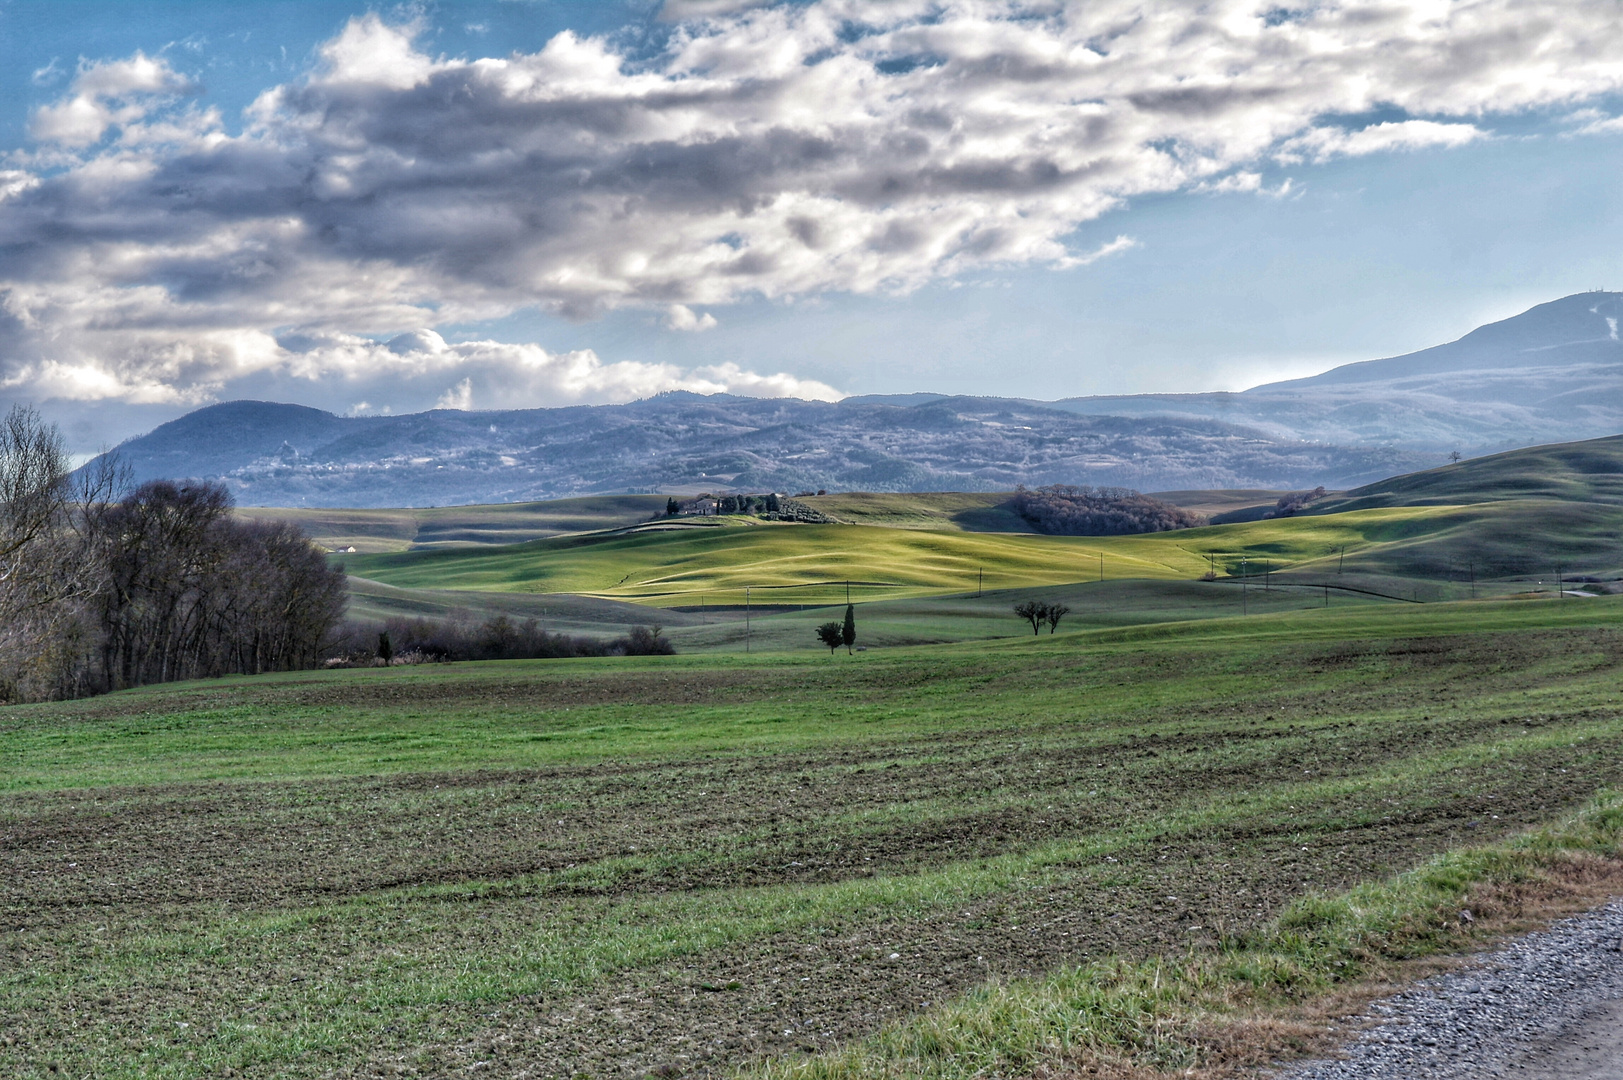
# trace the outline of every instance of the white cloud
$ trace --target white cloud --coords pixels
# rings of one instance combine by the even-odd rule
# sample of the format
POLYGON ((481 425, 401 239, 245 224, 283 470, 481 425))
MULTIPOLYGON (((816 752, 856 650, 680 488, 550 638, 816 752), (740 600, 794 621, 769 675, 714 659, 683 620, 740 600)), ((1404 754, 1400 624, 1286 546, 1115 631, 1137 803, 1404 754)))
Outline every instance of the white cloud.
POLYGON ((1279 199, 1291 194, 1295 188, 1293 179, 1288 177, 1271 189, 1266 187, 1261 173, 1250 171, 1241 171, 1214 180, 1204 181, 1193 187, 1194 191, 1207 194, 1224 194, 1249 193, 1279 199))
POLYGON ((208 399, 244 379, 282 376, 365 387, 345 358, 364 355, 370 377, 433 378, 426 401, 467 380, 473 408, 499 403, 505 386, 537 403, 616 399, 673 387, 774 388, 824 397, 830 388, 728 367, 689 372, 492 342, 388 350, 356 342, 498 317, 534 305, 577 318, 628 305, 660 313, 673 330, 713 326, 712 308, 748 297, 792 299, 831 291, 895 293, 990 266, 1081 266, 1132 246, 1126 236, 1080 256, 1069 247, 1075 228, 1145 193, 1257 190, 1265 163, 1461 145, 1488 136, 1493 116, 1583 107, 1623 88, 1623 67, 1602 43, 1623 37, 1623 10, 1613 0, 1315 3, 1280 21, 1253 0, 1184 4, 1043 0, 830 0, 770 5, 726 0, 680 0, 662 11, 678 21, 662 54, 629 57, 610 39, 561 34, 536 53, 466 58, 433 57, 417 46, 420 24, 394 25, 374 14, 353 19, 301 77, 264 91, 238 133, 187 100, 193 87, 161 57, 81 64, 64 98, 35 112, 31 130, 48 148, 0 173, 0 386, 41 394, 179 402, 208 399), (1347 117, 1393 116, 1358 128, 1347 117))
POLYGON ((1438 147, 1458 147, 1485 137, 1487 133, 1469 123, 1440 123, 1423 119, 1374 124, 1357 130, 1348 130, 1337 127, 1318 127, 1285 142, 1277 156, 1282 162, 1295 163, 1307 159, 1323 162, 1335 157, 1350 156, 1438 147))
POLYGON ((471 377, 464 378, 440 395, 435 404, 435 408, 462 411, 469 411, 472 407, 473 393, 471 377))
POLYGON ((554 354, 536 345, 482 340, 449 343, 432 329, 417 329, 384 342, 342 334, 292 341, 279 367, 294 376, 318 383, 341 383, 349 394, 362 389, 367 395, 363 405, 382 395, 410 393, 417 399, 435 401, 435 407, 466 410, 604 403, 633 400, 672 390, 752 396, 778 396, 833 401, 844 395, 826 384, 783 374, 764 375, 727 364, 688 371, 672 365, 626 361, 605 364, 591 349, 554 354))
MULTIPOLYGON (((139 123, 159 100, 189 92, 191 83, 173 71, 165 59, 148 57, 139 52, 127 60, 81 65, 66 99, 35 111, 30 127, 31 134, 39 140, 73 148, 86 147, 100 140, 109 127, 139 123)), ((48 68, 35 73, 36 82, 48 68)))
POLYGON ((699 315, 686 305, 676 303, 668 309, 665 324, 667 328, 675 331, 700 332, 715 328, 719 323, 711 313, 699 315))
POLYGON ((1093 251, 1080 256, 1075 256, 1059 261, 1056 265, 1062 268, 1076 266, 1087 266, 1101 259, 1139 247, 1139 242, 1134 238, 1123 235, 1119 235, 1112 240, 1104 243, 1093 251))
POLYGON ((33 71, 31 77, 31 82, 36 86, 43 87, 52 85, 59 81, 65 73, 59 63, 59 58, 54 56, 48 64, 33 71))
POLYGON ((1580 135, 1603 135, 1623 132, 1623 116, 1610 116, 1597 109, 1589 108, 1576 111, 1567 118, 1568 122, 1578 125, 1571 134, 1580 135))

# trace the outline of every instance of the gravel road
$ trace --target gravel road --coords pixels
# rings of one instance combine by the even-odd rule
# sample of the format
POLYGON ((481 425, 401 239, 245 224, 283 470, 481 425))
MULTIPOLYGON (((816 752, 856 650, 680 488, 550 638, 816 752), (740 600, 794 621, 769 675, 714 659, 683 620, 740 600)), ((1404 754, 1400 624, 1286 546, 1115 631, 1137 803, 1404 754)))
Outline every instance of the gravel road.
POLYGON ((1344 1059, 1302 1062, 1273 1074, 1275 1080, 1470 1080, 1503 1076, 1517 1080, 1620 1080, 1623 1076, 1623 902, 1623 898, 1593 912, 1563 921, 1477 959, 1458 970, 1423 982, 1370 1008, 1382 1020, 1343 1048, 1344 1059))

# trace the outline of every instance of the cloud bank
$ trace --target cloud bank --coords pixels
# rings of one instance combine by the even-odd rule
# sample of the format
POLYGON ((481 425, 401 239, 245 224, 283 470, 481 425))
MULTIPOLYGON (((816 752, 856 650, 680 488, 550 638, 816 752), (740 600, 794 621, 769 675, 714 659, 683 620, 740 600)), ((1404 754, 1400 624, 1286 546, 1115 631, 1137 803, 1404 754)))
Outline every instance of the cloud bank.
POLYGON ((1019 265, 1079 266, 1133 245, 1125 236, 1092 252, 1071 249, 1074 229, 1142 194, 1182 191, 1263 192, 1261 165, 1451 146, 1490 136, 1493 117, 1558 107, 1570 110, 1623 88, 1623 71, 1607 45, 1623 32, 1623 8, 1611 0, 1391 0, 1385 3, 1163 3, 1038 0, 831 0, 786 6, 719 0, 668 4, 669 38, 653 56, 621 54, 611 40, 560 34, 537 53, 475 58, 429 55, 419 25, 354 18, 302 78, 266 90, 235 129, 196 101, 195 83, 160 57, 81 64, 63 98, 33 115, 35 148, 0 169, 0 387, 41 396, 159 402, 207 401, 248 376, 293 377, 365 390, 370 379, 421 380, 431 398, 461 407, 621 400, 675 387, 828 397, 832 388, 725 365, 695 372, 489 341, 449 344, 435 330, 536 306, 580 319, 625 306, 659 312, 668 331, 699 332, 717 324, 710 309, 746 298, 902 291, 979 268, 1019 265))

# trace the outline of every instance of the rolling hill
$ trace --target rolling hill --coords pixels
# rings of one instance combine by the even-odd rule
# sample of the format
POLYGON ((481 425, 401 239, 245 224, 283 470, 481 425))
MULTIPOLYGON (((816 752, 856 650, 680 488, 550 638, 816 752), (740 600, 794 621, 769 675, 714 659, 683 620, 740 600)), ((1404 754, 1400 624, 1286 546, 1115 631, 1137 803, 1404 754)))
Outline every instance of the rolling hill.
POLYGON ((1623 505, 1623 435, 1605 438, 1520 449, 1390 478, 1351 490, 1313 506, 1311 513, 1328 513, 1379 506, 1458 504, 1527 499, 1623 505))
POLYGON ((272 506, 420 507, 530 501, 588 494, 720 491, 1006 491, 1018 484, 1085 483, 1157 490, 1348 488, 1438 464, 1450 450, 1473 455, 1554 440, 1611 435, 1623 429, 1623 343, 1617 340, 1623 293, 1586 293, 1557 300, 1421 353, 1343 366, 1313 378, 1266 385, 1236 394, 1167 394, 1069 399, 1055 402, 926 394, 856 397, 833 403, 672 393, 629 404, 479 413, 444 410, 407 416, 342 417, 294 405, 241 401, 203 408, 122 445, 117 452, 137 478, 210 477, 227 483, 242 503, 272 506))
MULTIPOLYGON (((846 524, 802 525, 735 517, 660 520, 509 544, 468 544, 345 557, 355 581, 355 613, 363 618, 473 611, 539 618, 553 628, 590 631, 657 619, 684 648, 737 648, 750 636, 759 647, 806 648, 814 625, 850 598, 863 605, 866 642, 896 644, 1015 634, 1008 607, 1019 598, 1063 599, 1078 626, 1101 627, 1231 615, 1330 605, 1478 599, 1520 595, 1554 597, 1559 576, 1568 595, 1623 591, 1623 437, 1526 449, 1390 479, 1323 500, 1296 516, 1134 536, 1061 538, 997 527, 1019 522, 1006 507, 1007 493, 841 494, 806 499, 846 524), (746 629, 745 603, 756 617, 746 629)), ((525 507, 430 511, 440 535, 459 535, 454 516, 466 513, 472 523, 515 518, 558 523, 626 513, 627 500, 603 499, 525 507)), ((1215 510, 1273 492, 1169 492, 1215 510)))

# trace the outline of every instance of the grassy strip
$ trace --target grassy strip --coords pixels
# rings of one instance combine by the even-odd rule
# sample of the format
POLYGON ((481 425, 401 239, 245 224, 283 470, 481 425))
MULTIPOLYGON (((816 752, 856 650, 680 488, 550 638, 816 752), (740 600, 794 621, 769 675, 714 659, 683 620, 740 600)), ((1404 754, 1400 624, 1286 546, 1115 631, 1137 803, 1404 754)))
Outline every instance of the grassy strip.
POLYGON ((1264 930, 1180 957, 1138 962, 1103 960, 1038 979, 994 983, 833 1053, 751 1067, 736 1074, 742 1080, 968 1080, 990 1076, 1049 1074, 1055 1069, 1189 1073, 1236 1065, 1234 1029, 1257 1022, 1259 1013, 1291 1009, 1404 961, 1462 949, 1483 936, 1477 925, 1462 922, 1458 913, 1475 890, 1536 882, 1576 858, 1616 858, 1623 849, 1623 797, 1612 793, 1562 823, 1493 845, 1452 851, 1389 881, 1364 885, 1338 896, 1309 897, 1295 902, 1264 930))
MULTIPOLYGON (((826 655, 713 658, 689 656, 582 661, 518 661, 365 671, 312 672, 178 684, 81 701, 0 710, 0 792, 190 781, 382 775, 431 770, 540 767, 598 761, 816 750, 831 744, 1042 722, 1155 722, 1220 701, 1237 713, 1317 711, 1329 693, 1362 688, 1401 662, 1385 655, 1393 640, 1448 637, 1466 641, 1497 632, 1613 633, 1623 622, 1623 596, 1578 602, 1442 604, 1396 610, 1335 610, 1180 624, 870 654, 833 668, 826 655), (726 686, 732 691, 651 707, 643 699, 666 685, 726 686), (1317 658, 1330 641, 1360 654, 1356 664, 1328 668, 1317 658), (588 679, 603 688, 600 698, 570 698, 564 691, 588 679), (1298 669, 1293 681, 1277 679, 1281 663, 1298 669)), ((1525 709, 1535 703, 1485 679, 1462 658, 1441 690, 1475 699, 1479 707, 1525 709)), ((1584 667, 1536 691, 1538 708, 1557 709, 1563 700, 1611 701, 1610 684, 1593 686, 1584 667)), ((1563 644, 1562 663, 1595 666, 1611 663, 1611 637, 1573 637, 1563 644)), ((1556 661, 1544 656, 1528 673, 1548 677, 1556 661)))

